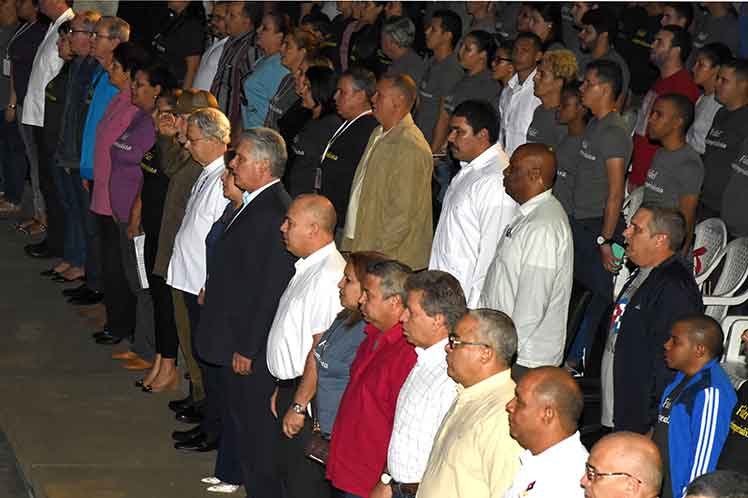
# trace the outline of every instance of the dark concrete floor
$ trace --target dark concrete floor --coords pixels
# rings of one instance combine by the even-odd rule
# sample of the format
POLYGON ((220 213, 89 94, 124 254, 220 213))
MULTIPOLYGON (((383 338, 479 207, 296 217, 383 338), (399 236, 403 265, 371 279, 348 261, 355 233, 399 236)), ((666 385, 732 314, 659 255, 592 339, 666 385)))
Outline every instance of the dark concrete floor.
MULTIPOLYGON (((172 498, 216 496, 205 491, 198 479, 212 474, 215 454, 181 454, 172 449, 171 430, 187 428, 176 422, 165 404, 171 399, 181 397, 181 393, 146 394, 134 388, 133 382, 143 374, 127 372, 110 359, 112 347, 96 345, 91 339, 92 325, 62 300, 60 293, 63 286, 39 277, 39 272, 51 265, 49 260, 33 260, 25 256, 22 249, 30 239, 12 230, 10 220, 0 220, 0 401, 0 429, 5 432, 12 451, 3 451, 0 439, 0 496, 17 497, 3 488, 5 472, 11 477, 13 451, 36 498, 172 498)), ((23 493, 22 486, 14 491, 23 493)))

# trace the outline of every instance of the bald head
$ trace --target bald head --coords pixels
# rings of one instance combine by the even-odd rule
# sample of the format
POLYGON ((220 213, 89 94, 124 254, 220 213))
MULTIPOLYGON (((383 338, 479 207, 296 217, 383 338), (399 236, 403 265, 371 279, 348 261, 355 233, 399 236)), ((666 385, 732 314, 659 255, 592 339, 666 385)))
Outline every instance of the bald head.
POLYGON ((566 369, 555 367, 542 367, 533 369, 525 375, 535 380, 534 393, 548 405, 552 406, 557 413, 562 428, 570 435, 576 431, 579 418, 583 409, 583 395, 578 385, 566 369))
MULTIPOLYGON (((662 482, 662 461, 657 447, 651 439, 640 434, 629 432, 617 432, 603 437, 593 446, 587 463, 601 473, 627 473, 635 480, 641 481, 640 490, 635 496, 655 496, 661 488, 662 482)), ((586 490, 596 485, 599 479, 591 483, 585 478, 581 481, 586 490)), ((618 482, 609 481, 606 485, 627 486, 626 479, 619 479, 618 482)))
POLYGON ((556 160, 554 152, 543 144, 533 143, 523 145, 517 148, 511 158, 509 167, 504 171, 504 185, 507 192, 514 200, 521 204, 541 193, 552 188, 556 173, 556 160))
POLYGON ((302 210, 307 216, 309 221, 318 225, 320 229, 328 234, 333 235, 337 221, 336 212, 332 203, 327 197, 316 194, 300 194, 294 201, 294 203, 299 203, 302 210))

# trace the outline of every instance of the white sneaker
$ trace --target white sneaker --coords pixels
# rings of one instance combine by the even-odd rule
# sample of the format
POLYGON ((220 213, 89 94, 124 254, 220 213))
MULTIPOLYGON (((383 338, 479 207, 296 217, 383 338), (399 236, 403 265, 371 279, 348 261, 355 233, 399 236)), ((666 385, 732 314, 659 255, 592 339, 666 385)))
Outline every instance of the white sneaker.
POLYGON ((209 476, 211 477, 206 477, 201 479, 201 482, 206 484, 213 485, 221 484, 222 482, 221 480, 213 476, 209 476))
POLYGON ((233 493, 238 490, 240 486, 226 483, 222 483, 207 487, 207 491, 211 492, 222 493, 233 493))

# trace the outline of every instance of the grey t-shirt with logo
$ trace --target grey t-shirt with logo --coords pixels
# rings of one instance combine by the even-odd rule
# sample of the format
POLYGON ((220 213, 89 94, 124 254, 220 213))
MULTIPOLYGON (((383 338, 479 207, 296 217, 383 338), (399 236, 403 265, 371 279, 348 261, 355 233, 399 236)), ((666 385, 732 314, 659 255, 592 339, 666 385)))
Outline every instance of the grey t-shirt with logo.
POLYGON ((566 133, 566 126, 557 122, 557 109, 550 109, 546 108, 542 105, 535 108, 532 120, 527 132, 527 143, 542 143, 555 151, 561 141, 566 133))
POLYGON ((611 112, 601 119, 593 118, 588 124, 584 134, 579 152, 577 167, 577 178, 584 178, 584 181, 577 181, 575 185, 573 199, 574 204, 573 215, 575 219, 603 218, 608 195, 608 178, 606 161, 615 158, 622 158, 624 166, 629 164, 633 145, 630 134, 627 130, 621 116, 616 112, 611 112))
POLYGON ((643 203, 660 207, 678 209, 681 196, 699 195, 704 177, 704 167, 700 156, 690 145, 686 144, 673 152, 661 147, 656 151, 646 178, 643 203))
POLYGON ((409 75, 414 80, 417 89, 420 85, 425 71, 425 60, 417 54, 414 50, 410 49, 403 57, 392 62, 392 63, 386 72, 391 75, 396 75, 401 73, 409 75))
POLYGON ((456 85, 465 75, 465 70, 459 65, 455 52, 442 61, 438 61, 433 57, 426 61, 424 70, 419 89, 419 103, 414 120, 428 142, 432 141, 434 128, 439 118, 439 104, 440 98, 445 98, 453 92, 456 85))
POLYGON ((743 141, 748 137, 748 106, 731 111, 724 107, 718 110, 705 140, 705 152, 703 158, 705 173, 702 197, 703 204, 715 211, 719 211, 722 203, 722 198, 732 170, 731 165, 739 155, 743 141))
POLYGON ((569 216, 573 215, 573 196, 575 185, 577 164, 583 136, 574 136, 566 135, 555 150, 557 170, 555 182, 553 188, 553 194, 560 202, 569 216))
POLYGON ((746 198, 748 198, 748 139, 743 141, 740 152, 737 157, 730 165, 731 170, 731 174, 723 195, 720 214, 727 227, 730 234, 735 237, 741 237, 748 236, 748 211, 746 208, 746 198))

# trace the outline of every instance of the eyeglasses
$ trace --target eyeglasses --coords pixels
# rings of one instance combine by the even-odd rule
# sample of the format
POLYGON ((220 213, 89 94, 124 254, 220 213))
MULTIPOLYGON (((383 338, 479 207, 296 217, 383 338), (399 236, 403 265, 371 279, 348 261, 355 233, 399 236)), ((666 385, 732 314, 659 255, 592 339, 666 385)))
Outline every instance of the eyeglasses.
POLYGON ((514 61, 510 58, 502 57, 497 57, 493 59, 496 64, 503 62, 511 63, 514 61))
POLYGON ((625 472, 616 472, 604 473, 600 472, 593 466, 588 463, 585 463, 585 472, 587 480, 593 483, 596 479, 604 477, 617 477, 621 476, 631 478, 635 480, 640 484, 644 483, 641 480, 630 474, 625 472))
POLYGON ((463 341, 458 339, 456 335, 450 334, 448 337, 448 345, 450 349, 455 349, 459 346, 478 346, 490 348, 492 346, 486 343, 463 341))
POLYGON ((115 37, 108 35, 101 34, 97 32, 91 32, 89 36, 93 39, 102 38, 110 39, 114 39, 115 37))
POLYGON ((90 37, 94 35, 94 33, 90 31, 86 30, 76 30, 72 29, 68 31, 68 34, 83 33, 90 37))
POLYGON ((185 145, 190 144, 190 143, 194 144, 201 141, 208 140, 208 138, 207 137, 203 137, 191 139, 188 135, 186 138, 185 145))

